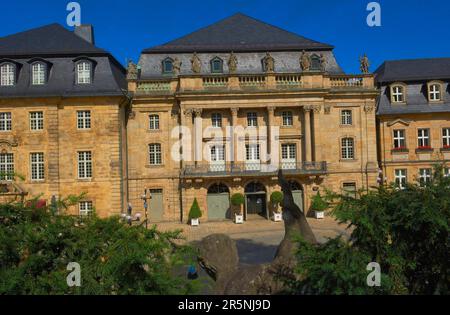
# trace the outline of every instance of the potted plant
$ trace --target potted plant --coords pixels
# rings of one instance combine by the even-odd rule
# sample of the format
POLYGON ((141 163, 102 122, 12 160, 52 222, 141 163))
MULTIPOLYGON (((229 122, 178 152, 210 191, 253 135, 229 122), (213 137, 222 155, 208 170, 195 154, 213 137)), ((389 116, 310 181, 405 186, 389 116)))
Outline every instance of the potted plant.
POLYGON ((202 213, 198 204, 198 202, 196 198, 195 198, 190 210, 189 215, 191 226, 199 226, 199 218, 203 217, 202 216, 202 213))
POLYGON ((325 210, 329 207, 328 203, 324 201, 319 192, 314 198, 313 198, 311 207, 314 212, 316 220, 317 219, 324 219, 325 215, 325 210))
POLYGON ((235 212, 235 223, 238 224, 243 224, 244 222, 243 206, 245 203, 245 196, 240 193, 235 193, 231 198, 231 202, 234 207, 238 208, 238 210, 239 211, 235 212))
POLYGON ((273 220, 276 222, 281 222, 282 220, 282 215, 280 207, 280 205, 283 200, 284 196, 282 192, 276 191, 272 193, 270 198, 273 208, 274 215, 273 216, 273 220))

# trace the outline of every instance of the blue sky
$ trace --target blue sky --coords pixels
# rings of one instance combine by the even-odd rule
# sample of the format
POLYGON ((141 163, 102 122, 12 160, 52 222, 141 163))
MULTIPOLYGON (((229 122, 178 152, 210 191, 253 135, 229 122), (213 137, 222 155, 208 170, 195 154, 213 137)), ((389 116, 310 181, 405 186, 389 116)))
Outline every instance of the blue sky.
MULTIPOLYGON (((366 7, 371 0, 323 0, 319 1, 303 0, 180 0, 163 1, 143 0, 79 0, 82 10, 82 23, 94 25, 97 46, 111 51, 123 65, 128 57, 137 60, 142 49, 165 43, 238 12, 243 13, 312 39, 334 45, 337 58, 344 70, 349 73, 359 73, 358 56, 366 52, 371 60, 373 70, 385 60, 412 58, 437 57, 450 57, 450 32, 447 21, 450 10, 450 0, 386 0, 378 1, 382 8, 382 27, 369 28, 366 23, 367 12, 366 7)), ((2 3, 2 26, 0 30, 0 37, 55 22, 65 25, 67 13, 66 6, 69 0, 15 0, 2 3)))

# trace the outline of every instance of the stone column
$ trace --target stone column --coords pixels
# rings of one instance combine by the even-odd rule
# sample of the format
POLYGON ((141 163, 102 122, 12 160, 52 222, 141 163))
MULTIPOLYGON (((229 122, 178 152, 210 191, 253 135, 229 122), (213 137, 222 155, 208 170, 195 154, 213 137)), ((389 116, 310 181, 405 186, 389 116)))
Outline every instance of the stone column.
POLYGON ((202 113, 202 109, 195 109, 193 110, 194 116, 193 134, 194 140, 193 139, 194 149, 194 159, 196 166, 202 159, 202 147, 203 137, 202 132, 203 134, 202 113))
POLYGON ((238 141, 236 141, 235 127, 237 126, 238 120, 238 116, 239 108, 231 108, 231 114, 232 118, 231 125, 231 135, 230 133, 231 140, 231 144, 230 148, 231 150, 230 154, 233 163, 237 163, 237 155, 238 147, 237 149, 238 141))
POLYGON ((311 134, 310 140, 311 146, 311 160, 312 162, 316 162, 316 153, 317 153, 315 149, 315 140, 316 136, 314 128, 316 127, 316 122, 318 122, 317 117, 320 113, 321 111, 321 105, 314 105, 313 107, 312 105, 313 114, 311 118, 310 126, 311 134))
MULTIPOLYGON (((276 107, 271 106, 267 108, 268 113, 267 128, 267 142, 266 140, 267 150, 268 154, 272 154, 272 149, 271 147, 272 143, 272 139, 271 126, 275 125, 274 124, 274 119, 275 111, 276 107)), ((271 159, 272 160, 273 160, 272 156, 271 159)))
POLYGON ((303 107, 304 117, 304 144, 305 156, 306 162, 312 162, 311 138, 311 118, 312 106, 305 106, 303 107))

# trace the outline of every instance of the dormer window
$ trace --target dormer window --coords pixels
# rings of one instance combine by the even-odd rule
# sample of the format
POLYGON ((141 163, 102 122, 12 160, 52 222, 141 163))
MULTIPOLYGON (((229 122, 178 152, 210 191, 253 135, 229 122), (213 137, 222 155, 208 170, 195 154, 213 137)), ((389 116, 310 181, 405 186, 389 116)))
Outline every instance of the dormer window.
POLYGON ((162 67, 163 73, 167 74, 172 73, 173 73, 173 59, 169 58, 166 58, 162 63, 162 67))
POLYGON ((44 85, 46 82, 47 65, 45 63, 41 62, 37 62, 32 64, 32 85, 44 85))
POLYGON ((442 84, 437 82, 432 82, 428 84, 428 98, 430 102, 437 102, 442 101, 442 84))
POLYGON ((14 64, 10 63, 6 63, 0 66, 0 85, 3 86, 14 86, 16 82, 16 67, 14 64))
POLYGON ((76 66, 77 80, 77 84, 91 84, 92 82, 92 63, 88 61, 84 60, 85 61, 80 61, 76 66))
POLYGON ((316 71, 322 70, 321 69, 321 61, 319 56, 315 55, 314 54, 311 58, 311 70, 316 71))
POLYGON ((391 102, 394 103, 406 103, 406 89, 404 85, 397 84, 391 86, 391 102))
POLYGON ((223 60, 217 57, 211 60, 211 72, 214 73, 223 73, 223 60))

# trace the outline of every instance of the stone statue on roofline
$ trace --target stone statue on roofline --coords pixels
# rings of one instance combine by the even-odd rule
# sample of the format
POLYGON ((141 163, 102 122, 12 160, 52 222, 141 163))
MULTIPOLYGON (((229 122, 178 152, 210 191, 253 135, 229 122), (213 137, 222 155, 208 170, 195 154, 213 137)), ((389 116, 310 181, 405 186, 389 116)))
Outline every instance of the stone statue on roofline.
POLYGON ((177 58, 175 58, 173 62, 173 72, 175 75, 179 75, 181 71, 181 61, 177 58))
POLYGON ((231 52, 228 62, 228 64, 229 72, 233 74, 236 73, 237 69, 238 60, 237 59, 236 54, 235 56, 234 52, 231 52))
POLYGON ((305 71, 310 71, 311 67, 311 58, 309 54, 308 55, 304 49, 300 58, 300 65, 302 69, 302 71, 307 72, 305 71))
POLYGON ((127 80, 137 80, 138 76, 138 68, 136 64, 131 61, 133 60, 129 60, 128 62, 127 71, 127 80))
POLYGON ((364 56, 360 57, 360 69, 363 74, 369 74, 370 72, 370 62, 367 56, 367 54, 364 54, 364 56))
POLYGON ((320 64, 321 70, 322 72, 326 72, 326 67, 327 59, 324 54, 320 54, 320 64))
POLYGON ((201 72, 201 61, 196 52, 195 51, 191 60, 192 68, 193 73, 197 74, 201 72))
POLYGON ((263 60, 264 68, 265 72, 269 73, 273 73, 274 71, 275 61, 274 59, 268 51, 266 54, 266 55, 263 60))

